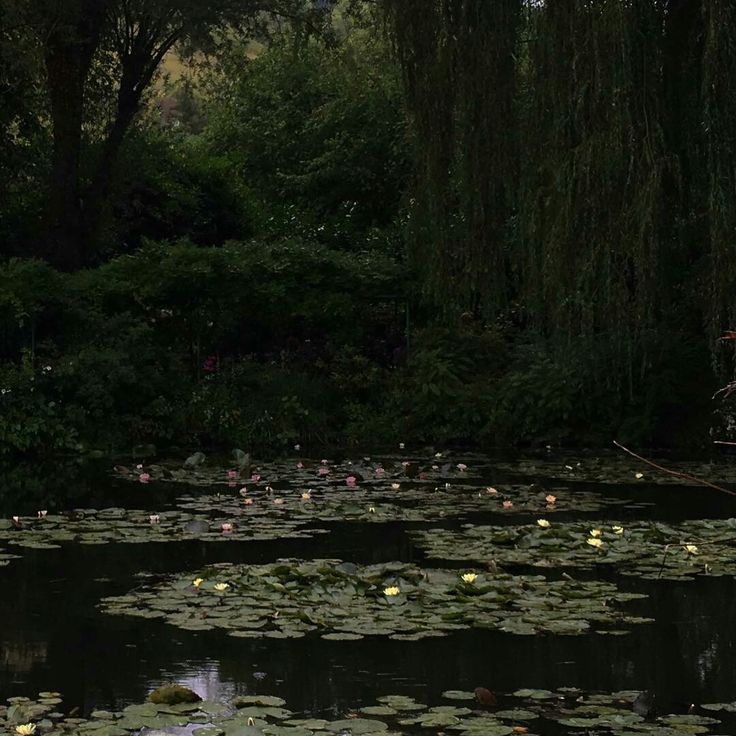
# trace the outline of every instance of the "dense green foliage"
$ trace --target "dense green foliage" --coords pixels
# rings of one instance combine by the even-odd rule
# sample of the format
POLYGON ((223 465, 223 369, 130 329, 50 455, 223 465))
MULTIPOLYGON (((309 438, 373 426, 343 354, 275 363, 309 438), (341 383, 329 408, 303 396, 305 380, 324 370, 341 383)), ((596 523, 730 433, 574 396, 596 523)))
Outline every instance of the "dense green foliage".
POLYGON ((431 0, 319 3, 294 0, 249 5, 236 24, 228 2, 193 5, 108 0, 96 36, 81 0, 66 10, 79 35, 76 45, 38 33, 44 22, 23 2, 0 1, 0 240, 5 258, 0 270, 0 455, 84 448, 123 451, 138 443, 238 446, 277 452, 296 443, 474 442, 479 444, 608 443, 613 436, 647 443, 704 441, 711 393, 729 367, 725 350, 712 351, 715 336, 733 321, 736 140, 733 133, 736 14, 724 0, 615 2, 431 0), (60 103, 48 54, 91 54, 78 78, 78 121, 72 189, 57 186, 60 160, 60 103), (182 79, 154 81, 159 53, 168 42, 193 55, 182 79), (135 67, 135 35, 146 32, 153 41, 135 67))

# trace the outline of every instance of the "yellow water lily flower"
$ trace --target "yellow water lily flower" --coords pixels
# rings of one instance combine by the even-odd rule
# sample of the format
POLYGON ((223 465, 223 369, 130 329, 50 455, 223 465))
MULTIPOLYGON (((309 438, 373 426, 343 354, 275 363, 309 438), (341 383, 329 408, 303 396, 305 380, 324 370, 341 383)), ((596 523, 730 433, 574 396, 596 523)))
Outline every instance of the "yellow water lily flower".
POLYGON ((588 544, 597 548, 601 547, 603 544, 603 540, 602 540, 598 537, 592 537, 588 539, 587 540, 587 544, 588 544))
POLYGON ((614 533, 618 535, 622 535, 625 529, 621 526, 612 526, 611 528, 614 533))
POLYGON ((35 733, 36 729, 36 724, 32 723, 25 723, 27 724, 22 724, 15 727, 15 733, 21 736, 31 736, 35 733))
POLYGON ((693 554, 698 554, 698 548, 696 545, 692 544, 688 544, 683 546, 688 553, 693 554))
POLYGON ((545 519, 539 519, 538 518, 537 523, 541 528, 550 528, 551 525, 549 521, 545 519))
POLYGON ((222 592, 226 590, 230 587, 228 583, 217 583, 214 585, 214 589, 219 592, 222 592))
POLYGON ((461 576, 462 581, 468 584, 470 584, 474 583, 478 576, 474 573, 466 573, 461 576))
POLYGON ((200 587, 204 581, 204 579, 200 577, 198 577, 192 581, 192 585, 196 588, 200 587))
POLYGON ((591 537, 597 538, 601 536, 602 532, 600 529, 595 528, 590 530, 590 533, 591 537))
POLYGON ((384 589, 383 592, 385 596, 390 597, 396 596, 400 594, 400 589, 396 586, 391 586, 384 589))

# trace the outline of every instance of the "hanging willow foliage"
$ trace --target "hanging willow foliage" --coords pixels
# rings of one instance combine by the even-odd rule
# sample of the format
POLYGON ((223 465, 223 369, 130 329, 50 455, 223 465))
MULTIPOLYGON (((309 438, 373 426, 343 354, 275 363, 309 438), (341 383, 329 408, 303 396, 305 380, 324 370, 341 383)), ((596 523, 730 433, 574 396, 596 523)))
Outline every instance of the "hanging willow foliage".
POLYGON ((703 127, 707 157, 708 180, 706 184, 711 266, 710 308, 707 313, 710 317, 711 335, 718 335, 724 328, 736 325, 736 4, 731 0, 707 0, 704 6, 704 42, 702 90, 703 104, 703 127))
POLYGON ((666 351, 667 332, 684 331, 700 340, 706 325, 712 335, 736 322, 736 1, 727 0, 382 0, 391 20, 415 122, 418 150, 411 237, 426 292, 439 304, 479 308, 492 315, 521 303, 524 325, 562 345, 577 338, 605 339, 623 363, 637 360, 642 377, 647 367, 646 344, 658 344, 666 351))
POLYGON ((654 324, 660 310, 668 305, 660 265, 666 248, 667 186, 676 174, 675 160, 666 149, 662 125, 661 36, 664 20, 659 3, 615 0, 550 0, 532 18, 524 139, 527 148, 522 172, 519 217, 522 250, 517 258, 521 288, 532 318, 545 332, 579 336, 606 333, 628 341, 638 330, 654 324))
POLYGON ((506 289, 505 230, 511 208, 516 157, 514 153, 517 128, 515 117, 516 90, 515 51, 522 0, 496 0, 487 3, 476 0, 384 0, 394 27, 397 46, 405 75, 410 106, 414 117, 417 146, 417 171, 411 219, 415 261, 422 274, 424 287, 439 303, 461 307, 501 306, 506 289))

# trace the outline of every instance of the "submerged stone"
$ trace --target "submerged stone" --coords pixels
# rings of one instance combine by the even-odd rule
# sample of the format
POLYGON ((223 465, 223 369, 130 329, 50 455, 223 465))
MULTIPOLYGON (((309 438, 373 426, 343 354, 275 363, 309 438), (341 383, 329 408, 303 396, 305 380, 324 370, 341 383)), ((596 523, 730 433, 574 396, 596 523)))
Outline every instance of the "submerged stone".
POLYGON ((148 700, 152 703, 156 704, 175 705, 183 703, 194 703, 199 702, 203 699, 189 688, 176 684, 169 684, 160 687, 155 690, 148 696, 148 700))

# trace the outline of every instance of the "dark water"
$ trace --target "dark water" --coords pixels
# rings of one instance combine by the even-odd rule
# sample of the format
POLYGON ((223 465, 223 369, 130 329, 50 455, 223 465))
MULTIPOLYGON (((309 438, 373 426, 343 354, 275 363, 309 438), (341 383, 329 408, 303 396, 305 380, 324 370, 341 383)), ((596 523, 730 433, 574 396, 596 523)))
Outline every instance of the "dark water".
MULTIPOLYGON (((188 542, 153 545, 64 546, 61 550, 22 550, 22 557, 0 571, 0 699, 47 690, 62 690, 67 706, 79 705, 84 712, 142 701, 154 686, 175 679, 212 700, 250 691, 281 695, 294 710, 341 714, 389 693, 413 695, 423 702, 436 702, 443 690, 484 686, 501 693, 522 687, 555 689, 566 685, 592 690, 650 689, 674 709, 696 703, 734 700, 736 688, 736 581, 724 577, 684 583, 617 578, 622 588, 646 592, 651 598, 632 604, 631 611, 656 618, 656 623, 635 627, 629 636, 519 636, 489 631, 464 631, 445 638, 411 642, 370 639, 354 642, 326 641, 317 637, 298 640, 237 640, 217 632, 186 632, 155 621, 102 616, 94 608, 101 597, 122 593, 139 583, 138 573, 166 574, 220 561, 263 563, 282 557, 331 557, 362 563, 396 559, 428 564, 410 542, 404 525, 324 524, 332 531, 315 539, 215 544, 188 542)), ((4 514, 33 513, 39 508, 124 506, 161 509, 183 490, 171 484, 137 485, 110 480, 104 469, 90 470, 20 475, 25 487, 6 486, 4 514)), ((643 507, 627 512, 640 518, 674 519, 736 516, 736 499, 696 487, 653 486, 609 487, 581 483, 579 487, 642 501, 643 507)), ((528 517, 513 516, 513 523, 524 523, 528 517)))

